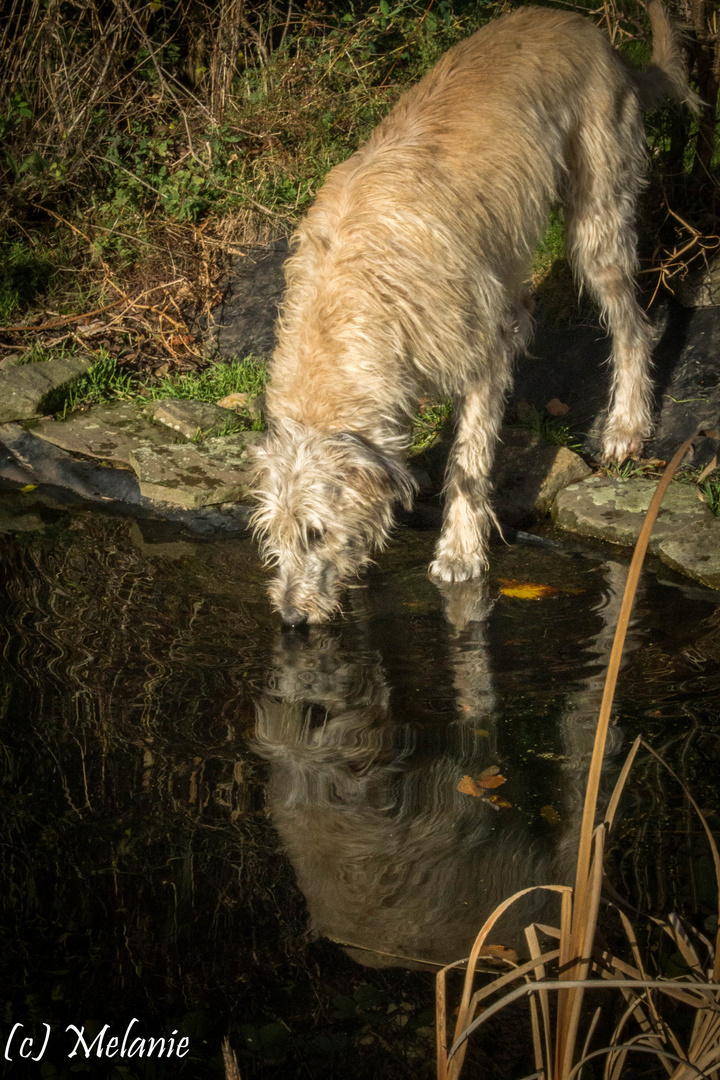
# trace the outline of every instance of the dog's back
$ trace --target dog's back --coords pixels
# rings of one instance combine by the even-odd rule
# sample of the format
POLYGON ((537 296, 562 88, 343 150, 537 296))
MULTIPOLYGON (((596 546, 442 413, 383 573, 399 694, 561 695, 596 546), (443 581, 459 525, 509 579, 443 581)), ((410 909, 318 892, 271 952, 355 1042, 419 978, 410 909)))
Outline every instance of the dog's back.
POLYGON ((431 72, 406 93, 361 149, 331 173, 295 237, 296 253, 287 266, 288 288, 268 405, 270 413, 321 425, 325 399, 346 403, 338 427, 350 416, 362 417, 358 428, 368 432, 363 401, 381 398, 387 407, 389 381, 400 413, 412 408, 418 390, 455 395, 481 371, 499 336, 512 338, 516 352, 526 341, 531 328, 521 301, 533 251, 553 203, 575 202, 575 189, 584 186, 591 157, 593 173, 634 201, 644 173, 645 153, 640 104, 641 75, 628 68, 593 22, 576 14, 530 7, 496 20, 448 51, 431 72), (381 361, 375 371, 376 393, 366 367, 352 362, 353 329, 362 320, 381 361), (411 354, 413 371, 400 376, 397 363, 411 354), (302 367, 305 390, 297 385, 297 367, 302 367), (349 358, 338 372, 336 362, 342 352, 349 358), (352 378, 362 367, 362 386, 352 378), (431 325, 422 315, 433 311, 431 325))

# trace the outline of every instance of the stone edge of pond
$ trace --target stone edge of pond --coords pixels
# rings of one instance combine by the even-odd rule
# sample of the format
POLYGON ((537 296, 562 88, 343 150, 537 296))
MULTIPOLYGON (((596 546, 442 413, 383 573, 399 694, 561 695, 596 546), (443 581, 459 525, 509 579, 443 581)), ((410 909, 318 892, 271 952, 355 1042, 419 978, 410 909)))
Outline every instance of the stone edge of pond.
POLYGON ((8 489, 45 489, 63 504, 89 506, 143 519, 155 518, 183 526, 195 535, 203 535, 244 533, 247 529, 252 508, 245 503, 222 502, 193 509, 143 495, 138 478, 132 470, 109 467, 80 458, 44 440, 37 438, 17 424, 0 424, 0 479, 8 489))
MULTIPOLYGON (((550 514, 556 527, 580 536, 596 539, 626 547, 634 547, 640 532, 645 514, 657 485, 657 479, 633 478, 626 480, 594 475, 578 483, 571 484, 557 495, 550 514)), ((698 497, 696 485, 674 481, 666 494, 649 542, 649 550, 674 570, 712 589, 720 589, 720 521, 698 497)))
MULTIPOLYGON (((200 420, 201 402, 163 402, 138 410, 137 446, 131 445, 135 433, 126 416, 127 406, 97 406, 98 425, 92 423, 93 409, 75 415, 78 428, 94 429, 96 443, 84 445, 82 440, 58 436, 59 429, 71 430, 74 418, 60 422, 41 418, 36 434, 15 422, 0 423, 0 478, 13 487, 48 486, 78 500, 140 517, 154 517, 188 526, 193 532, 238 532, 246 530, 251 512, 246 472, 247 445, 262 437, 259 431, 242 431, 197 442, 190 440, 195 419, 200 420), (153 423, 149 416, 170 405, 174 441, 169 427, 153 423), (109 467, 103 459, 106 447, 108 460, 129 464, 133 469, 109 467), (115 409, 120 427, 115 435, 108 420, 115 409), (111 449, 114 437, 124 446, 111 449), (97 428, 109 437, 97 439, 97 428)), ((503 428, 495 466, 496 507, 503 522, 512 526, 551 513, 555 526, 567 532, 627 547, 634 545, 657 481, 634 477, 626 481, 592 474, 585 460, 567 448, 544 445, 537 435, 521 429, 503 428)), ((650 549, 671 568, 711 588, 720 590, 720 522, 698 498, 693 484, 672 483, 650 540, 650 549)), ((89 362, 60 361, 16 367, 24 382, 35 387, 38 407, 51 382, 53 388, 89 369, 89 362), (46 369, 40 382, 26 374, 31 368, 46 369)), ((441 438, 440 445, 410 460, 410 467, 421 482, 422 496, 436 496, 441 488, 449 441, 441 438)), ((205 419, 214 423, 225 410, 212 406, 205 419)))

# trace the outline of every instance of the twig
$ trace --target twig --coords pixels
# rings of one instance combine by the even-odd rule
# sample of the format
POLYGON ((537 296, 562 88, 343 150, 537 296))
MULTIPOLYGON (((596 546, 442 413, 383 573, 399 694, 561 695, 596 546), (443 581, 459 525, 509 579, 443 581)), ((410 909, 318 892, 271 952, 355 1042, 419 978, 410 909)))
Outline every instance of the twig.
POLYGON ((110 303, 99 308, 86 312, 59 318, 39 325, 20 325, 0 326, 0 333, 20 333, 32 331, 39 332, 52 329, 85 319, 95 315, 100 314, 122 303, 124 296, 110 303))

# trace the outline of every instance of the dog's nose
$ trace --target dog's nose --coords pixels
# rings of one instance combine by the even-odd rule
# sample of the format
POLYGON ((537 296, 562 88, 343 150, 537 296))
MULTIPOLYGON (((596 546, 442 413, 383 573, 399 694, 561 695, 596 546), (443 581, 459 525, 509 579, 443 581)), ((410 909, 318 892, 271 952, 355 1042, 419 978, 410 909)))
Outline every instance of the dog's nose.
POLYGON ((307 621, 307 615, 301 612, 297 609, 293 607, 281 609, 280 614, 285 624, 291 627, 295 628, 306 625, 307 621))

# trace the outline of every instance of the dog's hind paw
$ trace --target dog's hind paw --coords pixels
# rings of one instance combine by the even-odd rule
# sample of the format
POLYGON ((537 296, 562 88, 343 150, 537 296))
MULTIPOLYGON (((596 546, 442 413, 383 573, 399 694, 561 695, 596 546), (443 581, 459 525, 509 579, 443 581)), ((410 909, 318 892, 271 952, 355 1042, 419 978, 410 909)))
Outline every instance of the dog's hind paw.
POLYGON ((488 566, 487 558, 480 552, 452 556, 445 554, 440 554, 429 566, 429 576, 439 582, 454 583, 466 581, 482 577, 488 566))

